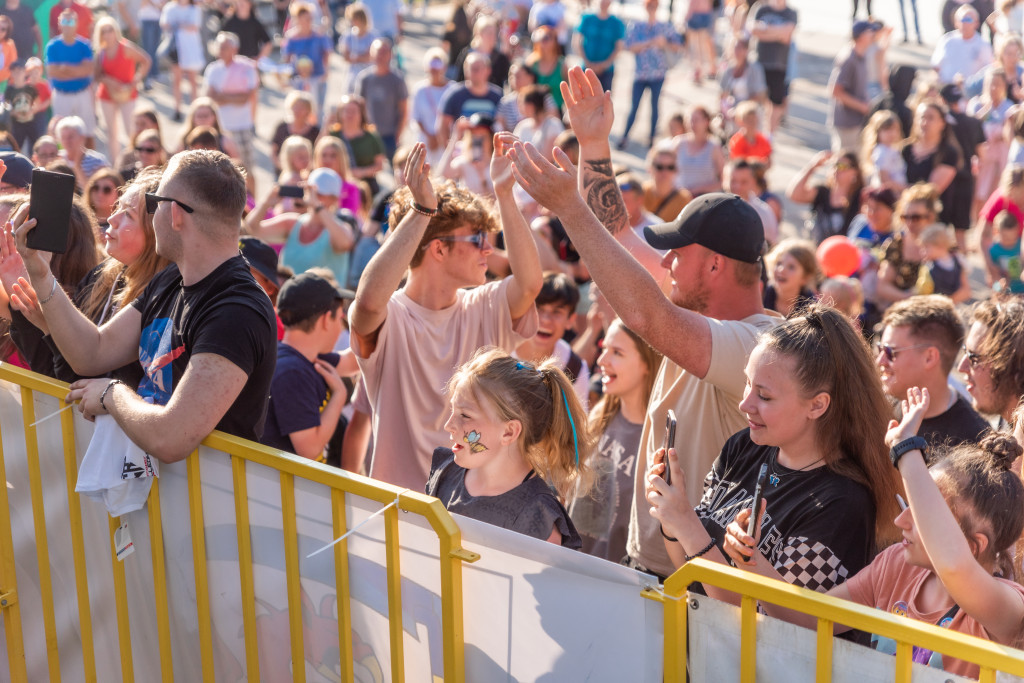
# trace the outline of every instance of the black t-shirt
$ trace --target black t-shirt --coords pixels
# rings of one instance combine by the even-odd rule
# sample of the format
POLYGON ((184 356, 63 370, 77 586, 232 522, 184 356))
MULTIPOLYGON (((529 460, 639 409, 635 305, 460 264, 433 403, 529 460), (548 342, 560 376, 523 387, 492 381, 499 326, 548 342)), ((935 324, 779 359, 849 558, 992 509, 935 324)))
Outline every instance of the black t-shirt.
POLYGON ((250 58, 256 58, 264 45, 270 42, 271 38, 262 24, 255 16, 250 15, 249 19, 244 19, 234 16, 227 20, 222 27, 223 31, 235 33, 239 38, 239 55, 250 58))
MULTIPOLYGON (((285 140, 292 135, 289 130, 288 123, 283 121, 277 126, 271 142, 279 147, 282 146, 285 140)), ((305 137, 311 144, 315 144, 317 138, 320 132, 320 128, 314 124, 307 132, 300 136, 305 137)))
POLYGON ((433 453, 431 471, 424 492, 440 499, 448 511, 544 540, 548 539, 553 528, 557 528, 562 537, 561 546, 579 550, 582 545, 582 541, 567 512, 543 479, 532 472, 522 483, 505 493, 495 496, 473 496, 466 489, 464 481, 467 470, 455 463, 453 451, 446 448, 436 448, 433 453))
POLYGON ((216 428, 230 434, 256 441, 262 435, 276 359, 276 318, 270 300, 253 278, 247 262, 239 255, 224 262, 202 280, 190 286, 184 286, 177 265, 172 265, 156 275, 140 296, 131 304, 142 314, 139 356, 145 375, 137 388, 139 395, 161 405, 168 402, 177 383, 183 375, 193 354, 212 353, 225 358, 243 370, 248 376, 247 382, 216 428))
MULTIPOLYGON (((289 434, 321 425, 320 414, 330 395, 326 382, 316 370, 314 364, 289 345, 282 342, 278 344, 276 367, 271 385, 269 406, 266 423, 261 442, 267 446, 295 453, 289 434)), ((319 357, 332 365, 337 365, 340 357, 336 354, 319 354, 319 357)))
MULTIPOLYGON (((507 80, 511 64, 509 58, 499 50, 495 49, 489 56, 491 64, 491 74, 489 78, 490 82, 500 88, 503 88, 507 80)), ((470 46, 468 46, 460 52, 455 62, 455 70, 454 81, 461 82, 466 79, 464 68, 464 64, 466 59, 471 53, 477 51, 470 46)))
MULTIPOLYGON (((908 184, 912 185, 919 182, 929 182, 932 171, 939 166, 945 165, 953 167, 958 172, 954 180, 941 195, 942 209, 939 218, 940 222, 962 228, 961 221, 955 221, 958 187, 965 181, 960 175, 965 166, 961 150, 951 144, 940 144, 936 151, 920 159, 915 159, 911 143, 903 147, 902 156, 906 164, 906 168, 908 184)), ((970 164, 967 162, 967 183, 973 183, 970 172, 970 164)), ((968 188, 973 195, 972 184, 968 188)))
POLYGON ((33 56, 36 43, 34 29, 37 25, 34 10, 23 1, 17 9, 8 8, 6 1, 0 11, 0 15, 5 15, 10 19, 13 27, 11 38, 14 42, 19 59, 25 60, 33 56))
POLYGON ((924 419, 918 432, 929 444, 933 450, 943 446, 953 447, 966 443, 977 443, 980 439, 981 434, 990 428, 989 424, 976 412, 962 395, 957 394, 957 400, 948 410, 939 415, 924 419))
POLYGON ((759 469, 764 462, 769 464, 769 479, 765 486, 766 513, 762 519, 759 549, 789 583, 820 592, 825 592, 848 579, 869 563, 874 543, 875 507, 871 493, 866 487, 824 467, 803 471, 789 470, 776 462, 778 448, 758 445, 750 440, 748 428, 730 437, 705 480, 703 498, 695 510, 705 529, 721 550, 724 542, 726 528, 740 510, 751 506, 759 469))

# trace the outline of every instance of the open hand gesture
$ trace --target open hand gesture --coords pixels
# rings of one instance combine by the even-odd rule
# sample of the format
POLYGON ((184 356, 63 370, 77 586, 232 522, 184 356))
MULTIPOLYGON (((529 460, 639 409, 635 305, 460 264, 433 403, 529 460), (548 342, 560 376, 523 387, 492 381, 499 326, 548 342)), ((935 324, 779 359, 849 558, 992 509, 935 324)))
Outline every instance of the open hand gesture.
POLYGON ((519 139, 510 133, 501 132, 494 135, 494 151, 490 163, 490 175, 496 194, 502 191, 507 191, 513 188, 515 180, 512 170, 512 162, 508 155, 514 144, 519 139))
MULTIPOLYGON (((8 224, 9 228, 4 233, 9 233, 12 229, 15 247, 23 262, 27 273, 33 278, 43 279, 50 271, 50 265, 51 253, 34 250, 27 246, 27 237, 29 232, 36 227, 37 223, 36 219, 28 219, 29 204, 25 203, 10 220, 8 224)), ((5 234, 4 240, 5 248, 10 248, 9 236, 5 234)))
POLYGON ((9 294, 13 291, 13 287, 21 277, 29 277, 22 258, 16 249, 12 223, 7 222, 0 236, 0 283, 5 291, 9 294))
POLYGON ((568 71, 568 81, 563 81, 560 86, 572 129, 581 145, 590 142, 608 143, 614 119, 614 114, 611 93, 603 91, 597 75, 591 68, 585 72, 579 67, 574 67, 568 71))
POLYGON ((512 172, 520 185, 536 202, 560 216, 575 203, 584 204, 577 188, 577 169, 562 150, 556 147, 553 152, 557 166, 547 161, 531 143, 524 143, 516 141, 510 153, 513 165, 512 172))
POLYGON ((916 436, 930 403, 929 391, 925 388, 912 387, 907 390, 907 398, 901 402, 902 416, 902 421, 898 423, 894 420, 890 421, 888 430, 885 438, 886 444, 891 448, 905 439, 916 436))
POLYGON ((435 192, 430 180, 430 165, 426 160, 426 146, 422 143, 416 143, 406 163, 405 174, 406 181, 415 202, 428 210, 433 210, 437 208, 437 200, 435 192))

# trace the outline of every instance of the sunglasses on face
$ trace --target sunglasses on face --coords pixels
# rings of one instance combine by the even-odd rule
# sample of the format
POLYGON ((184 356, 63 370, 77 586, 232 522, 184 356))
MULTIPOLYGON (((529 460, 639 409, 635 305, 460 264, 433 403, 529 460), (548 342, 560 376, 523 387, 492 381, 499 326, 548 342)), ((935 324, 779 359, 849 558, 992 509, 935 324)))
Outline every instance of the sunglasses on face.
POLYGON ((655 163, 652 166, 655 171, 676 171, 677 167, 674 165, 664 165, 655 163))
POLYGON ((142 153, 152 154, 157 153, 158 149, 156 147, 142 146, 135 147, 135 151, 142 153))
POLYGON ((482 250, 488 243, 487 235, 483 232, 478 232, 471 235, 457 236, 455 235, 443 236, 436 238, 441 241, 448 242, 463 242, 475 245, 478 249, 482 250))
POLYGON ((901 214, 901 219, 905 222, 911 222, 922 221, 927 219, 927 215, 923 214, 901 214))
POLYGON ((148 214, 155 214, 160 203, 166 201, 176 203, 185 211, 190 214, 194 213, 194 209, 178 200, 169 197, 165 197, 150 193, 146 193, 145 198, 146 210, 148 214))
POLYGON ((116 188, 109 186, 104 186, 98 185, 92 187, 90 191, 93 192, 98 192, 107 195, 112 194, 116 192, 116 188))
POLYGON ((971 351, 963 344, 962 349, 971 367, 976 368, 984 362, 984 356, 980 354, 971 351))
POLYGON ((890 345, 877 344, 876 347, 876 351, 884 354, 885 357, 888 362, 894 362, 897 353, 907 350, 931 347, 931 344, 920 344, 903 347, 894 347, 890 345))

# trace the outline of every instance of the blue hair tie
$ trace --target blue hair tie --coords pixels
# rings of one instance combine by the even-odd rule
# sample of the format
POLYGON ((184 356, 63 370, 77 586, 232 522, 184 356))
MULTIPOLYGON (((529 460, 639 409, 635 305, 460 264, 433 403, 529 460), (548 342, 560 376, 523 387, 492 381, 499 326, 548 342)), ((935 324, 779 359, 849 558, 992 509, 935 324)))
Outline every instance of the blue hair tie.
POLYGON ((579 467, 579 455, 577 434, 574 422, 572 417, 571 412, 564 389, 560 388, 569 421, 572 429, 575 453, 575 458, 576 466, 579 467))
POLYGON ((522 362, 521 361, 517 361, 516 363, 516 367, 518 370, 522 370, 527 368, 528 366, 522 362))

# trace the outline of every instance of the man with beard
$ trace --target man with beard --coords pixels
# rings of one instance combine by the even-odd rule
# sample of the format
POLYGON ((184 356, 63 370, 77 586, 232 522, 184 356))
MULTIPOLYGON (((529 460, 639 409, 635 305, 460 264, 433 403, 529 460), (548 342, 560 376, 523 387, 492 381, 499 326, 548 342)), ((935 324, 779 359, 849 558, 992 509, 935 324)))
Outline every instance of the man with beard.
POLYGON ((971 324, 963 346, 964 354, 957 369, 965 376, 968 391, 971 395, 974 407, 979 413, 1000 416, 1000 428, 1010 423, 1014 412, 1024 397, 1024 300, 1017 296, 1000 295, 979 303, 971 315, 971 324))
POLYGON ((575 191, 576 176, 565 154, 554 151, 562 170, 545 161, 533 148, 517 143, 512 153, 517 178, 525 190, 560 217, 595 281, 623 322, 665 356, 649 402, 639 450, 645 456, 637 463, 626 563, 664 578, 674 570, 663 540, 659 523, 650 516, 643 480, 663 439, 667 410, 674 410, 679 421, 674 445, 685 473, 689 500, 701 500, 703 480, 728 437, 748 425, 738 406, 746 390, 744 366, 759 334, 782 320, 764 312, 759 288, 765 237, 762 222, 752 207, 736 195, 717 193, 701 196, 690 203, 673 222, 644 229, 648 245, 631 243, 635 238, 611 170, 609 136, 614 118, 610 94, 603 92, 596 74, 573 68, 563 89, 572 127, 580 141, 579 193, 575 191), (667 250, 659 271, 644 267, 653 249, 667 250), (667 269, 672 281, 670 300, 661 294, 657 282, 667 269))

